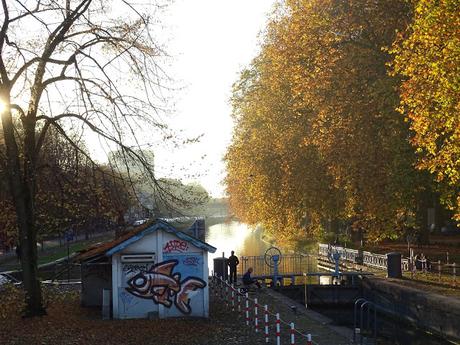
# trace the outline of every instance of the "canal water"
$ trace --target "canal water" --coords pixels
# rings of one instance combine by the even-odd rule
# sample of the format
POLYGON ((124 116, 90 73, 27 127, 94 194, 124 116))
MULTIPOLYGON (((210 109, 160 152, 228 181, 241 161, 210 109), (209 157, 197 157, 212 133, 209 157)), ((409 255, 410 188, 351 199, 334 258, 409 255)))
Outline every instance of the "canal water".
POLYGON ((213 268, 213 258, 222 257, 222 253, 225 252, 225 257, 229 257, 232 249, 238 257, 247 256, 255 256, 264 255, 265 251, 272 245, 262 240, 262 230, 259 228, 253 229, 246 225, 235 221, 225 223, 221 223, 207 227, 205 241, 218 249, 210 255, 208 260, 210 272, 213 268))
MULTIPOLYGON (((222 257, 222 251, 227 258, 233 249, 238 257, 247 256, 262 256, 268 248, 273 245, 264 241, 262 237, 262 229, 259 228, 253 229, 245 224, 233 221, 232 222, 216 224, 211 226, 206 229, 206 242, 217 248, 216 252, 209 255, 208 263, 210 272, 213 270, 213 258, 222 257)), ((377 343, 383 345, 448 345, 453 343, 451 343, 433 336, 428 335, 422 331, 407 326, 403 323, 388 319, 381 316, 379 319, 379 338, 377 343)), ((343 326, 353 328, 353 310, 349 308, 344 309, 340 308, 315 308, 316 311, 328 317, 333 320, 334 324, 343 326)), ((316 271, 316 267, 309 267, 309 271, 312 269, 316 271)))
MULTIPOLYGON (((440 338, 432 334, 428 334, 422 330, 407 325, 407 323, 389 318, 379 313, 377 317, 378 336, 377 340, 377 344, 382 345, 449 345, 456 344, 440 338)), ((353 323, 354 317, 352 308, 342 307, 314 307, 312 309, 332 320, 334 325, 346 327, 353 329, 353 323)), ((360 339, 357 335, 358 344, 360 343, 360 339)))

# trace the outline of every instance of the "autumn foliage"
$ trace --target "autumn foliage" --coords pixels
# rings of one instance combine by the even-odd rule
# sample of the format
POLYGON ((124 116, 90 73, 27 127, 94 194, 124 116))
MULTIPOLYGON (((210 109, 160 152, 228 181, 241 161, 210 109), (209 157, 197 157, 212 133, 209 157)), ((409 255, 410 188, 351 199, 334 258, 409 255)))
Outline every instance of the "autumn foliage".
POLYGON ((408 118, 413 133, 411 141, 417 150, 419 159, 417 167, 430 171, 436 178, 442 189, 444 201, 451 209, 455 210, 457 219, 460 219, 460 32, 460 0, 421 0, 416 3, 413 21, 407 31, 402 32, 393 46, 392 52, 395 58, 393 65, 393 71, 403 76, 404 80, 401 86, 401 106, 399 110, 408 118))
MULTIPOLYGON (((308 238, 332 227, 347 227, 367 233, 368 239, 377 240, 400 235, 407 230, 426 227, 426 208, 431 207, 437 188, 426 171, 418 170, 415 166, 427 167, 425 157, 418 156, 410 140, 415 124, 396 111, 400 104, 400 76, 388 72, 393 58, 389 51, 397 37, 397 32, 404 32, 412 20, 413 11, 408 2, 400 0, 381 1, 287 0, 276 8, 268 23, 259 54, 241 74, 240 79, 235 83, 232 97, 235 125, 233 141, 226 155, 228 174, 226 183, 232 209, 242 220, 251 224, 261 223, 279 239, 308 238)), ((451 119, 452 128, 458 128, 458 120, 451 119)), ((447 140, 454 142, 455 136, 449 131, 447 140)), ((403 85, 404 93, 410 93, 412 87, 403 85)), ((402 102, 407 102, 403 93, 402 102)))
MULTIPOLYGON (((54 130, 50 130, 44 142, 38 168, 41 173, 36 184, 36 215, 39 241, 45 238, 59 237, 66 231, 70 230, 77 234, 90 233, 94 230, 101 230, 101 224, 115 223, 120 212, 125 212, 133 202, 130 190, 123 181, 122 176, 103 165, 97 165, 80 152, 84 147, 77 149, 67 142, 54 130)), ((3 244, 11 247, 16 246, 18 242, 16 218, 6 182, 0 194, 0 236, 3 244)), ((0 144, 0 158, 4 151, 4 147, 0 144)), ((0 166, 0 174, 4 177, 5 173, 0 166)))

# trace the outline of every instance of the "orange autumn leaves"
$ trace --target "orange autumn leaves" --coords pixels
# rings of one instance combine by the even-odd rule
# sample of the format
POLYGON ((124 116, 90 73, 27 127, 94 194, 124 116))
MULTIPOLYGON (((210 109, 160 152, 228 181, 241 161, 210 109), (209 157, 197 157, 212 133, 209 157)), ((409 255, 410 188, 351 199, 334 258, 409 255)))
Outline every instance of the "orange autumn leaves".
POLYGON ((408 117, 413 132, 412 143, 417 148, 419 155, 418 167, 432 172, 443 188, 444 201, 452 209, 456 210, 457 218, 460 218, 460 0, 421 0, 416 3, 414 14, 414 19, 407 31, 403 32, 393 46, 392 52, 395 58, 393 65, 395 72, 405 77, 401 87, 401 104, 400 111, 408 117))
POLYGON ((398 111, 400 77, 388 75, 388 65, 393 59, 386 48, 391 47, 396 38, 396 31, 403 31, 411 21, 411 9, 405 1, 395 0, 382 2, 366 1, 326 1, 314 0, 288 1, 277 7, 269 22, 260 52, 249 67, 242 72, 239 81, 235 83, 232 101, 236 126, 232 143, 226 157, 228 174, 226 183, 232 209, 242 220, 251 224, 260 223, 279 236, 293 239, 318 233, 328 222, 335 220, 366 230, 370 239, 376 240, 397 235, 404 226, 412 226, 419 217, 421 198, 432 191, 432 184, 426 173, 416 170, 417 157, 409 140, 411 133, 408 125, 398 111))

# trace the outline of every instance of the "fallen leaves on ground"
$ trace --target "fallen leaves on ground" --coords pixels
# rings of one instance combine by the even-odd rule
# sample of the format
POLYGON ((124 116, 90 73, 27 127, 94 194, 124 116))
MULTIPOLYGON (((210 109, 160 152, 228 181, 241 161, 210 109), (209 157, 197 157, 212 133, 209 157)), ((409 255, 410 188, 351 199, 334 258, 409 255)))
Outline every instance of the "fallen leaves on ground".
POLYGON ((211 344, 264 344, 264 339, 261 335, 255 336, 253 330, 245 326, 244 322, 222 305, 210 300, 210 319, 174 319, 152 320, 101 320, 101 310, 80 307, 79 291, 63 291, 57 288, 44 287, 44 298, 47 304, 48 316, 22 319, 21 314, 23 295, 22 290, 14 287, 10 287, 0 292, 0 302, 3 307, 0 313, 0 344, 5 345, 37 344, 41 345, 54 344, 95 344, 99 345, 108 344, 159 344, 163 345, 188 344, 202 345, 211 344))

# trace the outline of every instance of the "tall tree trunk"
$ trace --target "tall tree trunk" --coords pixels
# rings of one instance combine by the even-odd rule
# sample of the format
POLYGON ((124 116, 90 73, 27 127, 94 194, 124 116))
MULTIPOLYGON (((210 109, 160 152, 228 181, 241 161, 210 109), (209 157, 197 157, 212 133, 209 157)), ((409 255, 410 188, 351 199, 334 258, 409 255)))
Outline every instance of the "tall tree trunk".
POLYGON ((26 292, 26 305, 25 316, 35 316, 45 314, 45 309, 43 308, 40 284, 38 280, 37 253, 37 248, 36 243, 37 237, 34 219, 34 208, 35 148, 35 123, 26 123, 27 119, 23 119, 25 140, 24 141, 24 161, 22 170, 20 159, 21 154, 14 133, 14 126, 9 101, 9 90, 4 85, 0 92, 0 97, 6 102, 6 108, 1 117, 7 155, 7 168, 10 188, 12 197, 16 212, 21 251, 21 265, 23 272, 23 281, 26 292))
POLYGON ((23 273, 23 281, 26 292, 26 305, 25 316, 38 316, 46 314, 42 304, 42 297, 40 284, 38 280, 37 251, 36 240, 37 242, 37 236, 34 221, 33 199, 29 189, 25 181, 23 181, 22 195, 15 203, 18 223, 20 242, 22 252, 21 261, 21 265, 23 273))
POLYGON ((430 229, 428 223, 428 208, 433 206, 432 199, 433 201, 432 191, 424 191, 420 193, 417 218, 419 227, 420 227, 419 234, 418 244, 423 245, 430 245, 430 229))

